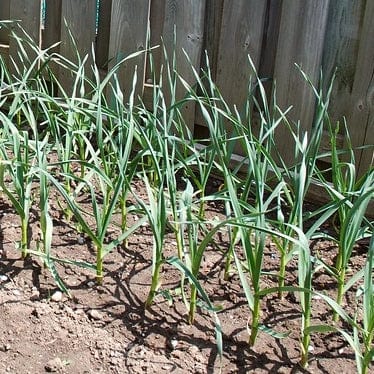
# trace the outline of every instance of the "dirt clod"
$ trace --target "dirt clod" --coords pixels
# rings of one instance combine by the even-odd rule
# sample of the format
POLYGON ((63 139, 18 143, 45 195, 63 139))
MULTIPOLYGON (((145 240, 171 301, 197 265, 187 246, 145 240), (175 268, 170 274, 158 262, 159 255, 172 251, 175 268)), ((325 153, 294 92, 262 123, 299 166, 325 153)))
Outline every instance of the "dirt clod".
POLYGON ((63 369, 64 365, 63 361, 58 357, 55 358, 50 360, 49 360, 45 366, 45 370, 48 372, 57 372, 63 369))

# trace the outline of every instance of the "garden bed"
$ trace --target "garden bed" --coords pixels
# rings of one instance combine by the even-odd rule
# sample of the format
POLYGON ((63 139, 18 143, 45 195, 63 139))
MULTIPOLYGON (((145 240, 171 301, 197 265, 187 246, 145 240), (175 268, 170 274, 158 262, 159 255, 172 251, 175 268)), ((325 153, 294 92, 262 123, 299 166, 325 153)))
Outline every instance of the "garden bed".
POLYGON ((366 215, 374 196, 374 168, 367 170, 362 177, 357 177, 358 166, 347 129, 332 123, 327 110, 333 83, 326 92, 311 86, 316 99, 316 118, 309 134, 288 118, 288 111, 278 107, 274 88, 269 98, 261 80, 255 73, 248 90, 246 109, 230 108, 207 72, 195 72, 196 86, 191 87, 174 70, 172 60, 163 70, 168 82, 153 82, 153 104, 147 106, 135 95, 136 77, 127 103, 118 80, 119 69, 130 55, 101 77, 96 66, 87 66, 89 58, 73 62, 40 48, 25 36, 17 39, 22 66, 9 70, 1 57, 0 116, 0 251, 0 305, 1 309, 0 372, 25 372, 116 373, 158 372, 205 373, 267 373, 326 372, 367 373, 374 356, 374 291, 373 282, 374 252, 373 221, 366 215), (184 120, 185 107, 191 105, 200 110, 208 135, 198 141, 184 120), (316 183, 325 197, 322 207, 308 205, 305 200, 316 183), (73 86, 66 91, 55 73, 56 67, 72 77, 73 86), (282 154, 278 130, 287 135, 293 159, 282 154), (347 141, 346 149, 340 149, 338 138, 343 131, 347 141), (187 94, 177 101, 176 93, 183 86, 187 94), (329 149, 321 150, 327 133, 329 149), (241 149, 241 159, 235 159, 234 149, 241 149), (327 166, 320 167, 320 160, 330 160, 327 166), (249 108, 256 108, 256 122, 249 108))
MULTIPOLYGON (((19 220, 5 200, 1 198, 2 210, 0 220, 2 249, 4 254, 0 267, 1 282, 0 289, 1 336, 0 341, 0 372, 21 373, 35 373, 47 370, 63 373, 168 373, 218 373, 221 364, 217 351, 212 320, 209 313, 200 309, 193 326, 187 323, 187 310, 180 297, 172 294, 179 284, 180 276, 174 268, 165 264, 162 276, 162 290, 171 290, 172 303, 161 295, 156 296, 154 305, 147 311, 143 307, 149 290, 152 247, 152 233, 147 225, 142 226, 129 238, 127 250, 117 248, 105 258, 105 273, 103 285, 95 285, 95 274, 91 271, 72 266, 58 266, 60 276, 71 292, 71 298, 64 296, 60 301, 56 286, 50 274, 36 258, 20 259, 20 252, 14 248, 20 234, 19 220)), ((202 263, 200 280, 215 305, 221 305, 223 309, 218 315, 222 325, 223 341, 222 373, 332 373, 339 367, 340 373, 352 373, 356 371, 354 353, 339 334, 313 334, 309 367, 305 370, 300 367, 300 306, 294 293, 288 293, 282 301, 274 294, 264 297, 261 302, 263 323, 277 330, 291 333, 287 338, 277 339, 260 332, 254 347, 249 347, 247 325, 250 314, 238 276, 234 274, 228 281, 223 280, 223 254, 209 246, 202 263)), ((53 250, 60 258, 73 258, 94 263, 95 257, 89 239, 77 232, 73 223, 67 224, 57 203, 53 203, 51 209, 54 224, 53 250)), ((331 323, 331 311, 321 299, 313 298, 313 323, 331 323)), ((336 285, 322 272, 315 274, 314 289, 334 296, 336 285)), ((312 243, 312 251, 323 253, 325 260, 332 263, 336 253, 336 246, 327 240, 312 243)), ((274 272, 279 266, 279 258, 276 250, 269 242, 264 257, 264 271, 274 272)), ((351 260, 352 270, 361 268, 365 262, 367 242, 357 246, 351 260)), ((286 283, 295 284, 297 275, 295 262, 288 265, 286 283)), ((169 233, 165 242, 165 255, 175 253, 175 239, 169 233)), ((354 289, 345 296, 344 307, 348 313, 353 313, 354 289)), ((32 247, 39 234, 37 211, 32 216, 32 247)), ((213 202, 207 209, 208 217, 222 217, 221 207, 213 202)), ((276 286, 275 279, 264 276, 262 287, 276 286)), ((225 248, 227 238, 224 233, 216 238, 219 248, 225 248)))

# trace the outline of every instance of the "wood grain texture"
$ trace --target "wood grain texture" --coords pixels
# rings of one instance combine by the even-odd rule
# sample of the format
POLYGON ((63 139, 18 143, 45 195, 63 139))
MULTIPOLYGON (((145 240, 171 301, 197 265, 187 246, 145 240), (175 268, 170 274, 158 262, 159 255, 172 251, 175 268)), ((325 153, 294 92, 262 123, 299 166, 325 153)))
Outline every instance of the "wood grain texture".
MULTIPOLYGON (((10 0, 10 19, 19 20, 22 27, 38 46, 41 44, 41 0, 35 0, 23 1, 21 0, 10 0)), ((19 61, 18 50, 18 45, 14 38, 10 38, 9 43, 9 53, 16 65, 20 67, 24 64, 19 61)), ((25 47, 27 58, 31 61, 33 61, 36 55, 31 48, 25 47)), ((12 71, 14 67, 11 62, 10 68, 12 71)), ((18 31, 16 27, 14 31, 18 31)))
MULTIPOLYGON (((212 76, 213 80, 216 80, 217 74, 217 66, 219 50, 219 46, 221 33, 221 29, 224 7, 224 0, 206 0, 206 7, 204 25, 204 38, 203 51, 206 52, 208 58, 212 76)), ((207 63, 205 53, 202 53, 201 61, 201 65, 202 69, 206 69, 207 63)))
POLYGON ((263 79, 263 83, 269 98, 270 97, 273 84, 273 79, 277 49, 278 37, 281 15, 282 3, 278 0, 269 0, 264 22, 261 56, 258 69, 258 74, 261 79, 263 79))
MULTIPOLYGON (((206 5, 204 25, 204 35, 203 48, 200 61, 201 69, 206 71, 209 63, 210 73, 215 82, 217 78, 217 67, 222 20, 224 0, 207 0, 206 5)), ((194 135, 202 139, 207 130, 205 121, 199 107, 196 106, 194 135)))
MULTIPOLYGON (((10 19, 10 0, 4 0, 0 1, 0 20, 6 20, 10 19)), ((7 28, 0 28, 0 44, 9 44, 9 32, 7 28)))
MULTIPOLYGON (((323 49, 329 4, 329 0, 310 0, 300 1, 284 0, 282 4, 282 10, 274 74, 277 86, 277 101, 282 111, 293 105, 289 117, 293 121, 300 121, 302 131, 310 131, 313 123, 315 101, 313 92, 296 68, 295 63, 299 65, 313 83, 317 84, 321 67, 323 49)), ((294 160, 294 151, 291 146, 293 142, 288 130, 285 126, 277 128, 276 140, 280 139, 277 144, 281 155, 287 163, 292 164, 294 160)))
POLYGON ((324 89, 327 90, 333 75, 336 74, 329 108, 333 122, 340 121, 350 113, 348 109, 351 105, 351 98, 357 61, 358 52, 366 1, 362 0, 353 1, 349 0, 330 0, 329 14, 327 24, 322 66, 324 77, 324 89))
MULTIPOLYGON (((42 35, 42 47, 47 48, 61 40, 61 21, 62 23, 61 12, 62 0, 46 0, 45 19, 45 24, 44 29, 42 35)), ((59 47, 55 49, 59 52, 59 47)))
POLYGON ((360 158, 359 174, 362 174, 374 165, 374 71, 374 50, 373 46, 374 34, 374 1, 367 1, 366 4, 357 58, 357 62, 352 90, 352 101, 351 112, 347 119, 352 139, 353 146, 369 145, 371 147, 363 151, 360 158))
MULTIPOLYGON (((41 35, 41 0, 30 0, 26 1, 22 0, 10 0, 10 19, 19 20, 21 21, 21 25, 34 40, 35 42, 39 43, 41 35)), ((11 45, 12 50, 12 42, 11 45)))
MULTIPOLYGON (((179 75, 192 86, 196 81, 193 73, 192 66, 196 71, 200 71, 200 63, 202 51, 205 13, 205 0, 187 0, 183 1, 173 0, 166 0, 165 5, 164 22, 162 30, 162 36, 169 59, 173 57, 174 43, 174 36, 176 39, 176 47, 175 51, 176 61, 176 68, 179 75), (187 54, 189 61, 186 59, 187 54)), ((186 102, 181 109, 186 124, 193 134, 194 121, 195 119, 195 106, 193 102, 186 102)), ((186 92, 183 86, 178 83, 176 94, 177 101, 181 99, 185 96, 186 92)), ((164 86, 167 87, 166 77, 164 73, 164 86)))
POLYGON ((98 26, 96 44, 96 61, 99 68, 103 69, 107 69, 108 65, 109 57, 109 46, 110 36, 111 18, 112 0, 106 0, 104 1, 100 1, 99 6, 98 22, 98 26))
MULTIPOLYGON (((149 17, 149 0, 140 0, 136 1, 126 0, 112 0, 112 10, 110 36, 109 55, 109 69, 129 55, 137 51, 143 50, 147 47, 146 42, 149 17)), ((127 101, 131 91, 135 67, 137 67, 137 84, 135 96, 142 95, 144 82, 145 66, 145 53, 125 62, 119 71, 119 79, 124 95, 125 103, 127 101)))
MULTIPOLYGON (((152 84, 154 77, 157 83, 160 77, 160 72, 162 63, 163 49, 161 41, 161 38, 163 30, 165 13, 165 0, 151 0, 150 5, 150 30, 149 43, 151 47, 160 46, 152 50, 152 61, 153 67, 148 58, 146 64, 145 82, 152 84)), ((153 91, 152 87, 149 91, 153 91)))
MULTIPOLYGON (((69 32, 69 29, 74 38, 77 48, 82 59, 87 55, 91 56, 92 45, 95 41, 96 27, 96 0, 82 0, 78 1, 74 0, 62 0, 61 13, 61 40, 60 53, 70 60, 76 63, 78 62, 77 54, 69 32), (66 26, 64 21, 64 20, 66 20, 66 26)), ((72 88, 73 80, 70 73, 65 69, 60 69, 59 77, 64 88, 69 92, 72 88)), ((86 73, 90 74, 90 64, 93 60, 89 58, 86 65, 86 73)))
POLYGON ((258 70, 262 46, 263 31, 267 2, 260 0, 238 0, 234 2, 226 0, 224 3, 217 65, 217 84, 223 96, 230 106, 236 105, 239 111, 243 111, 248 94, 248 86, 251 75, 253 75, 248 59, 249 54, 255 66, 256 70, 258 70))

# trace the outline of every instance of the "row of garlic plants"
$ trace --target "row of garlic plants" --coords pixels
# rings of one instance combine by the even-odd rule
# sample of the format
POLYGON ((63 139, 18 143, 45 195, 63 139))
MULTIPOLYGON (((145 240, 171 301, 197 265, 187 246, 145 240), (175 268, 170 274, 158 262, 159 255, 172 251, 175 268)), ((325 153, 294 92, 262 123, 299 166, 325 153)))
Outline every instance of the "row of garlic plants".
POLYGON ((161 270, 168 263, 180 270, 182 295, 188 309, 188 321, 193 324, 198 305, 210 311, 215 321, 218 351, 222 354, 222 334, 219 318, 220 307, 213 304, 214 295, 208 295, 200 281, 200 268, 206 250, 212 244, 223 253, 226 280, 233 272, 238 274, 251 313, 249 343, 254 346, 260 330, 279 338, 287 336, 263 325, 261 319, 262 297, 275 293, 281 298, 288 292, 298 293, 301 313, 300 337, 302 366, 307 367, 312 333, 339 331, 355 351, 358 372, 366 373, 374 355, 374 298, 372 272, 374 251, 373 224, 365 215, 374 194, 374 168, 369 169, 360 179, 356 175, 355 156, 347 135, 347 152, 337 148, 338 125, 331 124, 327 112, 331 87, 326 93, 310 85, 316 96, 316 117, 311 133, 301 132, 300 125, 289 122, 287 113, 278 107, 275 94, 268 100, 261 80, 254 71, 245 109, 230 108, 215 85, 208 69, 202 74, 192 69, 197 83, 192 88, 177 72, 175 62, 167 59, 163 74, 155 84, 152 105, 147 107, 134 94, 137 81, 136 71, 132 78, 133 88, 128 101, 124 101, 116 73, 121 65, 142 52, 129 56, 115 66, 102 78, 96 66, 78 55, 75 64, 50 50, 40 50, 25 33, 15 39, 19 46, 19 56, 10 69, 1 58, 0 119, 0 194, 10 202, 20 219, 21 233, 19 248, 23 257, 30 255, 41 259, 63 291, 68 292, 57 271, 56 263, 68 263, 96 270, 97 283, 102 283, 105 272, 105 257, 121 245, 126 249, 133 233, 146 222, 152 233, 153 243, 149 293, 145 304, 148 308, 162 291, 161 270), (96 264, 58 257, 52 243, 53 223, 50 212, 51 192, 60 196, 65 219, 72 222, 96 247, 96 264), (187 100, 199 109, 209 131, 209 139, 196 141, 184 121, 182 108, 187 100), (280 257, 278 274, 270 274, 278 280, 278 287, 263 288, 265 247, 270 239, 275 244, 280 257), (310 240, 324 238, 335 242, 338 249, 336 263, 332 265, 310 252, 310 240), (276 129, 286 125, 293 139, 294 165, 286 164, 277 148, 276 129), (358 240, 371 236, 365 267, 352 274, 347 273, 354 246, 358 240), (321 268, 335 280, 337 292, 336 299, 313 290, 314 273, 321 268), (330 201, 312 212, 305 210, 305 199, 313 182, 323 187, 330 201), (312 298, 317 295, 330 307, 332 314, 330 324, 312 324, 312 298), (36 248, 30 248, 29 217, 31 207, 39 209, 41 242, 36 248), (219 221, 208 219, 204 213, 209 201, 221 201, 225 217, 219 221), (353 317, 344 310, 344 296, 353 286, 356 290, 357 310, 353 317), (165 235, 170 229, 175 237, 175 256, 164 257, 165 235), (54 73, 57 67, 72 76, 72 87, 67 92, 54 73), (297 260, 297 284, 286 284, 287 263, 297 260), (225 231, 229 239, 228 250, 220 249, 215 240, 218 231, 225 231), (336 225, 335 236, 320 232, 321 225, 334 218, 336 225), (320 153, 322 136, 326 130, 330 135, 331 151, 325 154, 320 153), (82 207, 79 197, 87 194, 94 226, 87 223, 87 206, 82 207), (220 189, 212 194, 207 187, 212 175, 221 181, 220 189), (319 170, 317 160, 327 156, 331 158, 331 170, 319 170), (108 230, 117 223, 120 215, 120 235, 109 239, 108 230), (132 186, 135 179, 145 186, 146 197, 139 194, 132 186), (176 100, 177 85, 182 85, 187 93, 183 100, 176 100), (244 156, 233 164, 233 154, 239 145, 244 156), (141 218, 129 225, 128 216, 134 214, 141 218), (252 116, 254 107, 259 114, 256 125, 252 116), (350 328, 343 329, 340 319, 350 328))

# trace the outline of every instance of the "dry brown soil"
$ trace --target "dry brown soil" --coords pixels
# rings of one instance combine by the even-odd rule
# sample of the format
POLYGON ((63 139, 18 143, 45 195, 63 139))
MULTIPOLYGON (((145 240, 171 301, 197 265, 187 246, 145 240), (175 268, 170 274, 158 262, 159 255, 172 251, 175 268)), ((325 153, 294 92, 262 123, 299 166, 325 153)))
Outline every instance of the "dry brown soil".
MULTIPOLYGON (((222 365, 222 373, 356 373, 353 351, 341 337, 333 334, 313 336, 309 370, 302 370, 298 364, 300 353, 300 310, 294 294, 287 295, 284 300, 279 300, 276 295, 265 297, 262 302, 262 321, 279 331, 289 331, 290 335, 280 341, 261 332, 254 347, 249 347, 247 327, 249 310, 236 274, 228 282, 222 279, 222 253, 211 247, 206 254, 202 267, 201 280, 212 301, 224 309, 219 314, 223 332, 224 355, 221 363, 217 353, 212 318, 208 312, 199 309, 195 324, 191 326, 186 321, 186 308, 179 296, 174 296, 172 305, 160 294, 150 310, 144 311, 144 303, 149 289, 152 243, 149 227, 143 225, 130 239, 126 250, 119 248, 105 258, 105 278, 102 286, 95 285, 95 275, 92 271, 68 265, 58 267, 60 275, 71 291, 71 299, 64 295, 60 301, 56 286, 50 274, 36 256, 22 261, 15 245, 20 235, 19 220, 4 197, 0 197, 0 244, 3 255, 0 265, 0 373, 42 373, 47 371, 65 373, 218 373, 222 365)), ((67 224, 62 217, 58 205, 54 201, 51 205, 54 220, 53 253, 62 258, 71 258, 94 262, 95 255, 88 239, 77 234, 73 223, 67 224)), ((313 302, 313 322, 331 322, 331 313, 322 300, 315 298, 313 302)), ((175 289, 178 285, 179 273, 166 264, 162 276, 162 290, 175 289)), ((335 285, 322 271, 315 276, 315 288, 331 294, 335 285)), ((337 249, 329 242, 311 243, 313 249, 323 253, 326 261, 332 261, 337 249)), ((277 270, 278 256, 273 246, 268 246, 264 266, 267 271, 277 270)), ((37 211, 33 211, 30 248, 35 248, 39 233, 37 211)), ((365 242, 354 254, 352 267, 362 266, 365 256, 365 242)), ((174 237, 168 235, 165 246, 167 255, 175 252, 174 237)), ((291 263, 288 269, 287 282, 294 283, 296 274, 295 263, 291 263)), ((209 215, 220 215, 219 207, 212 205, 209 209, 209 215)), ((264 277, 263 287, 275 285, 274 279, 264 277)), ((216 241, 224 249, 226 238, 217 236, 216 241)), ((353 295, 349 294, 346 303, 350 304, 353 295)))

